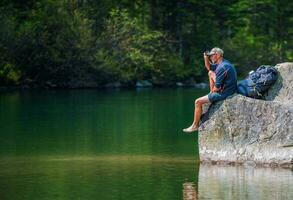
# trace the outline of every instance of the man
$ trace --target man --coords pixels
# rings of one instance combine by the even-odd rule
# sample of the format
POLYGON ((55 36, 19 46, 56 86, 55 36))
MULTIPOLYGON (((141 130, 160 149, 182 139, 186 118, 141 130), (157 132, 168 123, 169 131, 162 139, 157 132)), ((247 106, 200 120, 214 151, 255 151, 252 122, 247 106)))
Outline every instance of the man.
POLYGON ((202 113, 202 105, 205 104, 223 100, 237 91, 237 76, 236 71, 233 65, 229 61, 224 59, 223 56, 224 53, 222 49, 215 47, 208 53, 204 53, 204 58, 205 66, 208 71, 209 80, 210 84, 210 93, 207 95, 199 98, 195 100, 194 120, 191 126, 182 130, 185 132, 190 133, 198 130, 200 118, 202 113), (211 59, 212 65, 210 62, 211 59))

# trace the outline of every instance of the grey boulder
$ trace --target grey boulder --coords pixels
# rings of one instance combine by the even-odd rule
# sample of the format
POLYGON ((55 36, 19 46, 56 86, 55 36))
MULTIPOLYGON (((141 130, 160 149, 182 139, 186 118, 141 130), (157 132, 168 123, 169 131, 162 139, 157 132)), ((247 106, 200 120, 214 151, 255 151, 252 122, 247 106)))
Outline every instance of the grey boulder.
POLYGON ((244 164, 249 166, 264 165, 291 168, 293 165, 293 94, 292 86, 293 82, 293 63, 283 63, 276 66, 279 72, 279 77, 276 83, 269 91, 265 100, 259 100, 250 98, 236 94, 223 101, 218 102, 210 106, 207 112, 203 115, 199 131, 199 145, 201 162, 235 164, 244 164))

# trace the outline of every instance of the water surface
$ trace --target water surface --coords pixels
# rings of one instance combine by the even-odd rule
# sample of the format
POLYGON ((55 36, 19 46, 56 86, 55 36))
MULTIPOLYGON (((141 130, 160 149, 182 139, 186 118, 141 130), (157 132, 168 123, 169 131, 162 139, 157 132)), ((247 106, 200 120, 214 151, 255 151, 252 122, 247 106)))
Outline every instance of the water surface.
POLYGON ((273 174, 269 171, 259 172, 251 172, 246 169, 210 168, 203 166, 199 167, 198 162, 197 134, 183 134, 182 129, 192 123, 194 99, 206 93, 202 90, 181 88, 177 89, 106 90, 69 90, 12 92, 0 94, 0 199, 141 199, 236 199, 245 199, 257 193, 256 199, 264 199, 270 196, 280 199, 292 198, 292 192, 288 191, 292 184, 292 171, 275 170, 273 174), (270 183, 277 185, 274 190, 269 190, 270 183))

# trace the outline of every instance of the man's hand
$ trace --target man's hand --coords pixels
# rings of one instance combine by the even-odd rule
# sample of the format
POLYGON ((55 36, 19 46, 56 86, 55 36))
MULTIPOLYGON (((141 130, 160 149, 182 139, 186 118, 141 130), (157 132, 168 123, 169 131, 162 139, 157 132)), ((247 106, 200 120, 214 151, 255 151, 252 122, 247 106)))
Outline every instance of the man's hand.
POLYGON ((209 61, 209 57, 206 53, 205 51, 203 54, 204 60, 205 60, 209 61))
POLYGON ((205 66, 208 71, 210 71, 210 65, 209 58, 205 52, 203 53, 205 66))
POLYGON ((222 89, 220 88, 218 88, 214 86, 212 89, 212 92, 218 92, 222 89))

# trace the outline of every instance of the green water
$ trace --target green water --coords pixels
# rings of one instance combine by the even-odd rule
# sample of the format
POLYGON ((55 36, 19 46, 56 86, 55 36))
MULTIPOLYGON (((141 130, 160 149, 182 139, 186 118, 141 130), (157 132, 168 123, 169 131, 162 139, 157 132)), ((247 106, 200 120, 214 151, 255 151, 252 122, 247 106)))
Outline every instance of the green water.
POLYGON ((69 90, 47 91, 32 91, 5 93, 0 95, 0 120, 1 124, 0 143, 0 199, 154 199, 155 197, 163 199, 177 199, 182 197, 182 183, 187 179, 192 181, 196 180, 198 167, 195 163, 198 159, 197 144, 197 135, 184 135, 181 130, 191 122, 192 116, 193 98, 206 92, 192 89, 143 89, 141 90, 69 90))
POLYGON ((197 165, 198 158, 197 134, 187 135, 182 133, 182 128, 190 125, 193 114, 194 99, 206 93, 205 90, 183 89, 176 89, 107 90, 69 90, 12 92, 0 94, 0 199, 8 200, 27 199, 150 199, 233 199, 238 195, 240 200, 258 193, 258 199, 267 199, 273 195, 285 193, 281 199, 292 199, 293 195, 290 188, 293 183, 293 176, 291 171, 274 171, 274 173, 260 170, 253 173, 246 173, 247 169, 209 168, 197 165), (274 179, 276 185, 281 185, 275 190, 270 189, 269 180, 274 179), (261 179, 263 173, 272 178, 261 179), (211 193, 208 188, 213 188, 211 193), (260 174, 258 179, 256 174, 260 174))

